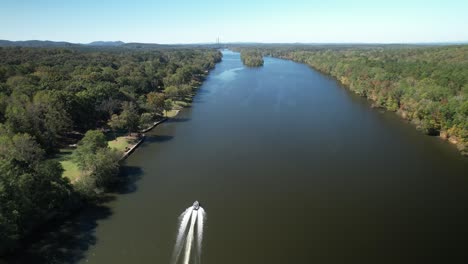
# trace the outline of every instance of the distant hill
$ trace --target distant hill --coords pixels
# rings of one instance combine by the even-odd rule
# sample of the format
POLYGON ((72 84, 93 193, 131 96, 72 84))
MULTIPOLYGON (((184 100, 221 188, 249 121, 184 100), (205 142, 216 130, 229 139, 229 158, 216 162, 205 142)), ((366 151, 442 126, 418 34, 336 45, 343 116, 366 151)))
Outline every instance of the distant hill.
POLYGON ((85 47, 94 48, 103 48, 122 47, 132 49, 144 49, 165 48, 179 46, 183 45, 168 45, 148 43, 127 43, 120 41, 96 41, 86 44, 81 44, 65 42, 45 41, 38 40, 18 41, 0 40, 0 47, 13 47, 17 46, 22 47, 76 47, 87 48, 85 47))
POLYGON ((218 48, 222 47, 226 48, 261 47, 265 48, 282 47, 286 48, 299 47, 307 48, 308 47, 333 49, 352 48, 360 48, 365 49, 379 47, 392 48, 437 46, 445 46, 466 44, 468 42, 438 43, 401 43, 390 44, 376 43, 372 44, 366 43, 266 43, 244 42, 232 42, 220 44, 214 43, 171 44, 143 43, 127 43, 120 41, 96 41, 86 44, 73 43, 62 41, 52 41, 34 40, 20 41, 0 40, 0 47, 13 47, 17 46, 22 47, 39 47, 62 48, 73 48, 94 49, 121 48, 144 50, 174 48, 218 48))
POLYGON ((7 47, 19 46, 24 47, 76 47, 81 45, 67 42, 44 41, 38 40, 16 41, 2 40, 0 40, 0 46, 7 47))
POLYGON ((96 41, 86 44, 73 43, 60 41, 61 42, 36 40, 20 41, 0 40, 0 47, 40 47, 63 48, 67 47, 74 48, 88 48, 92 49, 109 48, 122 48, 135 49, 148 50, 153 49, 176 48, 208 47, 209 48, 215 47, 215 44, 168 44, 146 43, 127 43, 120 41, 96 41))
POLYGON ((125 44, 124 42, 120 41, 95 41, 88 44, 86 45, 93 46, 120 46, 125 44))
POLYGON ((126 43, 122 46, 128 47, 126 48, 141 49, 145 49, 160 48, 164 48, 177 46, 177 45, 155 44, 157 43, 126 43))

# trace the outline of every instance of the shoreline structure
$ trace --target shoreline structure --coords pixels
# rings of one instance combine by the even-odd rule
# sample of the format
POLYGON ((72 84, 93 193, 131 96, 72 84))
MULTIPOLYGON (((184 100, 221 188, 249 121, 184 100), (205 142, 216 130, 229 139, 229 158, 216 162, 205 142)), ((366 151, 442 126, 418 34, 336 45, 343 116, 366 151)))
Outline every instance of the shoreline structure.
MULTIPOLYGON (((170 118, 165 118, 159 121, 154 122, 151 126, 141 131, 142 135, 142 136, 139 141, 132 145, 128 150, 124 152, 119 162, 122 162, 132 154, 141 144, 145 140, 146 136, 144 133, 146 133, 152 130, 157 126, 162 123, 168 120, 170 118)), ((173 116, 175 117, 178 113, 177 111, 177 114, 173 116)))

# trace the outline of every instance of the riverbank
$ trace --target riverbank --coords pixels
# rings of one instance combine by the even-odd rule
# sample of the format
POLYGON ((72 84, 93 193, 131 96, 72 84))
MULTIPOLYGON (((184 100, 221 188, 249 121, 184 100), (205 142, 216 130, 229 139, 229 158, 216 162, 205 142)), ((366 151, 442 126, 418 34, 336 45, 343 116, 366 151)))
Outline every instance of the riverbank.
MULTIPOLYGON (((158 121, 156 121, 148 127, 142 130, 138 133, 133 133, 126 135, 118 136, 108 141, 109 147, 118 151, 122 151, 122 157, 119 162, 121 162, 130 156, 144 141, 146 136, 145 133, 149 132, 155 128, 160 124, 168 120, 177 116, 183 106, 181 104, 177 104, 175 109, 170 110, 165 112, 165 117, 158 121)), ((54 159, 58 160, 61 164, 64 170, 63 176, 69 179, 73 183, 77 182, 81 176, 83 176, 77 165, 73 160, 73 154, 74 148, 65 148, 60 150, 60 152, 54 159)), ((189 106, 191 104, 186 102, 185 106, 189 106)))
MULTIPOLYGON (((402 104, 391 101, 392 107, 387 106, 388 100, 382 103, 382 96, 377 93, 379 93, 378 89, 365 92, 360 88, 356 88, 348 77, 335 74, 327 67, 327 71, 313 64, 313 62, 302 59, 291 58, 291 57, 282 55, 272 56, 281 59, 290 60, 295 62, 304 64, 325 75, 332 78, 342 86, 353 93, 365 98, 369 101, 372 108, 379 108, 387 111, 396 113, 401 118, 412 124, 418 131, 429 136, 436 136, 454 146, 462 156, 468 157, 468 142, 458 135, 463 134, 462 128, 451 127, 450 129, 439 129, 427 128, 427 121, 418 117, 418 113, 412 108, 412 112, 408 111, 403 103, 402 104)), ((439 112, 435 112, 431 115, 443 115, 439 112)))
POLYGON ((160 124, 168 120, 168 118, 163 118, 162 120, 155 122, 149 127, 145 129, 144 129, 140 132, 142 133, 138 141, 134 144, 126 149, 120 161, 121 162, 124 160, 134 152, 136 148, 138 148, 143 141, 144 141, 146 136, 147 135, 143 134, 150 131, 160 124))
MULTIPOLYGON (((202 84, 202 82, 197 82, 193 89, 192 93, 185 97, 173 102, 173 108, 170 110, 164 110, 162 119, 154 122, 148 127, 143 129, 138 133, 129 134, 118 136, 113 136, 108 142, 110 148, 123 152, 121 161, 125 160, 129 156, 133 153, 144 140, 146 136, 143 134, 152 130, 160 124, 172 118, 176 117, 183 108, 190 107, 192 103, 197 91, 202 84)), ((76 183, 79 178, 83 176, 77 165, 73 160, 73 151, 76 143, 73 148, 62 148, 57 156, 53 158, 59 161, 64 169, 63 176, 69 178, 72 183, 76 183)))
POLYGON ((330 75, 315 68, 312 66, 310 66, 321 73, 331 77, 341 85, 351 92, 367 99, 370 103, 371 108, 377 108, 394 113, 402 119, 412 124, 417 130, 421 131, 421 134, 429 136, 435 136, 451 144, 456 147, 456 148, 462 156, 468 157, 468 142, 464 142, 460 137, 455 136, 449 131, 445 130, 441 130, 437 133, 433 134, 424 133, 421 129, 421 125, 422 121, 416 118, 410 118, 410 113, 400 108, 394 111, 388 109, 377 104, 379 99, 375 96, 366 96, 359 93, 358 91, 351 89, 351 85, 344 78, 338 79, 337 77, 330 75))

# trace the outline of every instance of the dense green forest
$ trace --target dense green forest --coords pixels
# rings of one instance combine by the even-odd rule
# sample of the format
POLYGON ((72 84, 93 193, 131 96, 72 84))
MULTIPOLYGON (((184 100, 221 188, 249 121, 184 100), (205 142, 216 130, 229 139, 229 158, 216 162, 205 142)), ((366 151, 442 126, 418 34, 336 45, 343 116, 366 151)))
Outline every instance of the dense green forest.
POLYGON ((240 50, 241 59, 244 65, 248 66, 249 67, 258 67, 263 66, 264 62, 262 54, 260 52, 253 50, 244 49, 240 50))
POLYGON ((368 46, 364 45, 359 47, 345 46, 274 46, 254 47, 265 55, 288 59, 307 64, 323 73, 333 76, 352 91, 371 100, 374 106, 396 112, 404 118, 415 124, 417 128, 430 135, 439 135, 455 143, 463 154, 468 155, 468 45, 456 46, 443 46, 435 47, 390 45, 386 46, 368 46))
POLYGON ((188 49, 180 48, 148 49, 140 50, 124 48, 101 49, 0 47, 0 254, 16 247, 18 241, 36 227, 55 217, 64 215, 95 195, 97 190, 103 190, 116 180, 121 154, 108 147, 107 134, 137 132, 159 119, 176 104, 190 99, 194 89, 200 84, 204 77, 221 59, 221 53, 213 49, 194 48, 188 49), (78 142, 73 154, 73 160, 85 176, 73 182, 62 175, 64 168, 54 157, 60 149, 78 142))

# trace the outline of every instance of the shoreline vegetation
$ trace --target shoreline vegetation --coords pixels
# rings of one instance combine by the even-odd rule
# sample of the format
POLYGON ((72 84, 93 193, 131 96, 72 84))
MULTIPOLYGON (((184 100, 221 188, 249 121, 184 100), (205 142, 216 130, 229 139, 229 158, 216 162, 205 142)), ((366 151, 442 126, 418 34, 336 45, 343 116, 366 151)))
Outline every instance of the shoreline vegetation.
POLYGON ((402 118, 414 124, 417 129, 428 135, 437 136, 455 145, 462 155, 468 156, 468 57, 468 45, 426 47, 428 46, 385 46, 360 45, 356 46, 308 46, 304 47, 290 46, 278 46, 247 48, 236 48, 242 50, 251 49, 260 52, 265 56, 270 56, 306 64, 316 70, 334 78, 345 87, 351 91, 371 101, 373 107, 381 108, 396 113, 402 118))
POLYGON ((259 67, 263 66, 264 63, 263 56, 261 53, 255 50, 249 50, 241 49, 240 52, 241 60, 245 66, 250 67, 259 67))
POLYGON ((144 134, 168 118, 174 117, 181 109, 190 105, 197 90, 208 74, 223 57, 219 50, 208 48, 70 48, 48 48, 0 47, 0 251, 0 256, 12 253, 23 245, 24 239, 51 221, 64 218, 88 204, 95 204, 105 192, 111 191, 126 179, 119 177, 121 161, 131 153, 144 139, 144 134))

